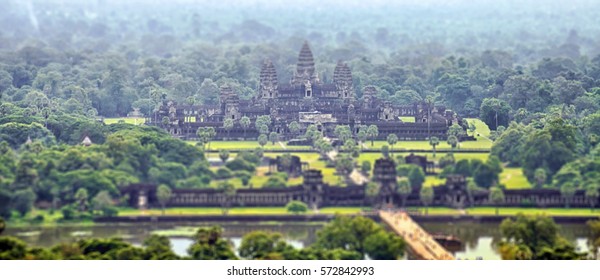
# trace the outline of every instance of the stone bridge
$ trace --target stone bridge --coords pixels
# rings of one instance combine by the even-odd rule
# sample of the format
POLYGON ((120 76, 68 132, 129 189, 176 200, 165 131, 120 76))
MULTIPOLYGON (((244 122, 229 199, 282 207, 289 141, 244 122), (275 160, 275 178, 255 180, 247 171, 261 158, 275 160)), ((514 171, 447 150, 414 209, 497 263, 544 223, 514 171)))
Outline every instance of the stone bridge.
POLYGON ((390 228, 404 239, 409 247, 409 251, 418 259, 429 260, 455 260, 454 256, 436 241, 430 234, 425 231, 405 212, 397 212, 379 211, 379 216, 383 222, 387 224, 390 228))

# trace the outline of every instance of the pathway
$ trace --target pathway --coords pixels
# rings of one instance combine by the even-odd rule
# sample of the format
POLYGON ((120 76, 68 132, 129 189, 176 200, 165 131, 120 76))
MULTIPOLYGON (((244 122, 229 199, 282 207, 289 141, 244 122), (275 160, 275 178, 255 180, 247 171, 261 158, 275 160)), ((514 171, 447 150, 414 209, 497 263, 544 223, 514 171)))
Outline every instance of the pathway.
POLYGON ((454 260, 453 255, 437 242, 430 234, 425 231, 405 212, 397 212, 379 211, 380 218, 408 243, 411 250, 417 258, 427 260, 454 260))

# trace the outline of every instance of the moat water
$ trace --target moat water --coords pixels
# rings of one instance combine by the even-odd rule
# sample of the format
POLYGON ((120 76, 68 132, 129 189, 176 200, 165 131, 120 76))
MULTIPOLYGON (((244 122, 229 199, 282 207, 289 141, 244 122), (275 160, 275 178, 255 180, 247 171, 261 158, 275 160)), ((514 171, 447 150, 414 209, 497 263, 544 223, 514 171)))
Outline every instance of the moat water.
MULTIPOLYGON (((154 233, 163 234, 169 236, 174 252, 182 256, 187 255, 187 249, 192 243, 192 237, 197 227, 216 225, 214 224, 188 223, 167 224, 163 223, 157 224, 109 224, 89 226, 64 226, 48 228, 31 227, 25 228, 7 228, 3 234, 18 237, 33 246, 49 247, 64 242, 73 242, 79 239, 95 237, 100 238, 119 237, 138 246, 147 237, 154 233)), ((486 260, 501 259, 493 244, 500 240, 499 224, 489 223, 473 223, 469 222, 443 223, 422 223, 421 226, 427 231, 433 234, 453 235, 461 241, 461 246, 449 248, 458 259, 482 259, 486 260)), ((280 232, 290 244, 298 248, 310 245, 316 240, 317 232, 325 224, 319 223, 220 223, 224 230, 224 236, 232 242, 237 249, 244 234, 257 230, 280 232)), ((561 234, 576 245, 582 251, 587 251, 587 242, 588 230, 585 224, 561 224, 561 234)))

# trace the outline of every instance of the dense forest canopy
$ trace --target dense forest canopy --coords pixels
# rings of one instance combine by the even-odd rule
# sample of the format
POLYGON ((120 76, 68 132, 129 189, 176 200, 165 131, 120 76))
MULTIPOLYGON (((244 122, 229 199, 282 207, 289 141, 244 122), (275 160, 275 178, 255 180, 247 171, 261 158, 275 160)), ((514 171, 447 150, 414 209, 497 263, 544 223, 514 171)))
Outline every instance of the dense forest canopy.
MULTIPOLYGON (((355 94, 361 99, 364 86, 375 85, 378 97, 397 105, 408 105, 429 100, 455 111, 461 116, 480 118, 494 131, 490 136, 495 142, 491 152, 505 165, 522 168, 529 182, 537 187, 555 187, 569 195, 574 189, 600 186, 600 175, 597 171, 600 135, 600 27, 597 23, 600 13, 594 0, 556 1, 393 1, 265 1, 126 1, 106 0, 84 1, 30 1, 4 0, 0 10, 0 161, 0 199, 17 201, 22 214, 27 213, 34 201, 67 205, 85 210, 85 202, 116 194, 117 188, 137 181, 168 185, 173 188, 208 187, 211 180, 251 175, 263 152, 239 155, 228 166, 214 173, 210 171, 201 147, 189 145, 156 128, 128 126, 124 124, 106 125, 97 121, 103 117, 125 117, 135 109, 149 115, 166 99, 182 103, 216 105, 219 101, 219 87, 229 85, 241 98, 248 99, 257 93, 261 62, 268 58, 273 61, 280 82, 287 83, 294 69, 300 47, 306 39, 313 50, 318 74, 324 82, 331 81, 334 67, 342 59, 351 69, 355 94), (88 136, 96 146, 89 149, 75 146, 88 136), (78 178, 94 183, 83 187, 78 178)), ((492 187, 496 180, 476 180, 480 187, 492 187)), ((443 173, 461 173, 452 166, 443 173)), ((9 209, 0 209, 0 215, 10 216, 9 209)))

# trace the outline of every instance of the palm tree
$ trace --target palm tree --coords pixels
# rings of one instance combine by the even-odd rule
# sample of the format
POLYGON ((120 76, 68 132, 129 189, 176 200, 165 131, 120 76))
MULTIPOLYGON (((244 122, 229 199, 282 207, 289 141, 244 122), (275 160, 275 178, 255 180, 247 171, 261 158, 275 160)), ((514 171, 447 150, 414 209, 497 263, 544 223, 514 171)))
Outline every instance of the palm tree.
POLYGON ((218 189, 223 193, 222 208, 223 215, 227 215, 229 208, 231 205, 231 201, 236 194, 236 190, 234 185, 228 181, 219 182, 218 189))
POLYGON ((290 131, 294 136, 295 137, 300 130, 300 127, 298 122, 296 121, 291 121, 293 122, 289 123, 288 127, 290 131))
POLYGON ((425 212, 427 216, 428 213, 428 206, 433 202, 434 196, 434 192, 432 187, 422 187, 420 193, 420 198, 425 207, 425 212))
POLYGON ((505 197, 504 193, 502 189, 498 187, 493 187, 490 189, 489 196, 489 201, 491 201, 496 207, 495 214, 498 215, 499 213, 499 206, 497 206, 505 201, 505 197))
POLYGON ((380 186, 378 183, 374 182, 370 182, 366 184, 365 194, 370 201, 374 208, 376 208, 376 204, 375 206, 377 196, 379 195, 380 190, 380 186))
POLYGON ((166 185, 165 184, 161 184, 157 189, 156 196, 158 200, 161 205, 162 211, 162 215, 166 214, 165 213, 165 207, 166 203, 171 199, 172 193, 171 189, 166 185))
POLYGON ((591 185, 586 189, 585 193, 585 197, 589 200, 591 209, 590 208, 591 212, 593 212, 595 208, 595 205, 597 201, 600 194, 599 195, 598 187, 596 186, 591 185))
POLYGON ((269 135, 269 139, 272 143, 272 145, 274 145, 276 144, 274 143, 279 141, 279 137, 278 133, 273 131, 269 135))
POLYGON ((431 137, 429 143, 432 147, 433 149, 433 156, 435 159, 436 155, 436 146, 440 143, 439 138, 434 136, 435 137, 431 137))
POLYGON ((224 129, 228 132, 227 137, 229 137, 229 133, 230 131, 234 126, 234 121, 232 119, 228 118, 223 122, 223 125, 224 129))
POLYGON ((268 143, 268 139, 267 135, 263 134, 261 134, 258 138, 259 145, 262 147, 263 147, 268 143))
POLYGON ((547 175, 546 170, 542 168, 537 168, 534 173, 534 177, 536 184, 536 188, 540 188, 543 186, 547 179, 547 175))
POLYGON ((394 146, 398 141, 398 136, 397 138, 396 134, 389 134, 387 137, 387 142, 390 144, 391 148, 391 153, 393 157, 393 150, 394 146))
POLYGON ((402 200, 402 208, 406 207, 405 206, 406 201, 409 195, 411 194, 412 190, 409 179, 405 177, 402 177, 398 179, 397 186, 397 193, 401 196, 402 200))
POLYGON ((369 125, 367 129, 367 134, 370 139, 371 137, 371 145, 373 148, 374 144, 374 140, 379 134, 378 127, 375 125, 369 125))
POLYGON ((560 188, 560 191, 561 195, 565 200, 565 207, 568 208, 570 207, 570 203, 575 194, 576 190, 576 189, 575 185, 571 182, 566 182, 568 183, 564 183, 560 188))
POLYGON ((447 143, 452 147, 452 151, 453 153, 458 143, 458 138, 456 136, 452 135, 450 136, 448 136, 447 143))
POLYGON ((251 125, 251 121, 249 117, 245 116, 240 119, 240 125, 242 126, 244 135, 243 135, 245 140, 246 135, 246 131, 249 127, 251 125))

